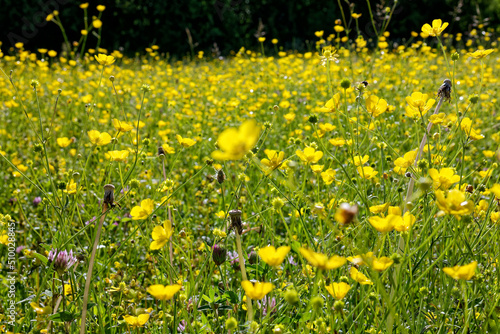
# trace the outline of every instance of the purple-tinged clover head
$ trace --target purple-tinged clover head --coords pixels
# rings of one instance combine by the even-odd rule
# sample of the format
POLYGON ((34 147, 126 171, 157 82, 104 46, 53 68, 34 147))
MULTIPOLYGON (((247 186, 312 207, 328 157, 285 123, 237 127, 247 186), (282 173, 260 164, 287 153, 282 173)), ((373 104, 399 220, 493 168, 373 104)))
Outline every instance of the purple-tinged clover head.
POLYGON ((63 274, 67 270, 68 270, 77 262, 77 258, 73 254, 72 250, 69 251, 69 254, 66 250, 58 252, 57 249, 52 249, 48 255, 48 259, 50 263, 54 262, 54 268, 59 274, 63 274))

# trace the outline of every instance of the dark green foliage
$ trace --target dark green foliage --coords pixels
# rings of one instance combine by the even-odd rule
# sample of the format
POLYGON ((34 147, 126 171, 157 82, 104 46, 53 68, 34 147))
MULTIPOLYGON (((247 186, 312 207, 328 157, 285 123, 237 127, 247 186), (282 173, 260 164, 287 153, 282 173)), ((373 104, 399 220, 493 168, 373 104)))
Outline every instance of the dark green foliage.
MULTIPOLYGON (((96 4, 106 5, 103 15, 103 37, 101 46, 109 50, 120 49, 130 56, 155 43, 161 47, 161 51, 180 56, 191 53, 186 28, 191 32, 195 52, 201 50, 209 54, 216 44, 222 55, 226 55, 232 50, 237 50, 242 46, 259 50, 255 35, 260 33, 267 37, 266 46, 273 37, 279 39, 279 45, 287 49, 314 50, 314 31, 325 30, 325 36, 332 33, 335 20, 342 18, 337 1, 289 0, 197 0, 175 1, 135 0, 104 0, 91 3, 88 9, 90 16, 97 15, 96 4)), ((41 47, 59 50, 64 41, 57 25, 45 21, 45 16, 57 8, 71 42, 79 40, 83 22, 83 10, 78 7, 81 2, 72 0, 2 0, 2 10, 0 14, 0 39, 3 43, 2 50, 7 51, 16 42, 24 42, 26 48, 33 50, 41 47)), ((497 29, 500 15, 500 0, 489 0, 465 1, 447 0, 438 2, 431 0, 400 0, 388 28, 393 38, 409 38, 411 30, 419 32, 422 25, 438 17, 450 23, 449 33, 465 32, 490 19, 489 26, 497 29)), ((360 30, 366 39, 375 37, 366 1, 356 1, 354 12, 363 14, 359 21, 360 30)), ((386 7, 392 7, 393 1, 370 1, 378 30, 384 17, 386 7)), ((90 49, 96 46, 97 37, 90 35, 87 45, 90 49)), ((346 1, 340 0, 348 21, 350 9, 346 1)), ((356 38, 354 30, 349 37, 356 38)), ((356 28, 353 21, 351 27, 356 28)))

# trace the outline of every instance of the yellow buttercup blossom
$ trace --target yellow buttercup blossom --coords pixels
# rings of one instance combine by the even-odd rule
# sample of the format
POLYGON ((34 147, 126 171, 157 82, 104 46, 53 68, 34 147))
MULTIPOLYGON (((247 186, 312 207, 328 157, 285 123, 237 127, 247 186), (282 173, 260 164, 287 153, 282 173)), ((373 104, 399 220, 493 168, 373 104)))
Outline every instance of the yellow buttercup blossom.
POLYGON ((340 101, 340 93, 336 93, 331 99, 326 102, 325 106, 319 109, 320 112, 327 113, 331 113, 336 111, 339 109, 340 101))
POLYGON ((414 92, 410 96, 406 97, 406 101, 408 104, 405 109, 406 111, 405 115, 411 118, 420 117, 424 115, 431 109, 435 102, 435 99, 428 99, 428 95, 420 92, 414 92))
POLYGON ((451 277, 456 280, 470 280, 474 276, 476 268, 477 268, 477 261, 473 261, 472 263, 462 266, 447 267, 443 268, 443 272, 445 273, 451 277))
POLYGON ((149 319, 150 315, 146 313, 145 314, 141 314, 137 316, 128 315, 124 315, 123 317, 125 321, 128 325, 134 329, 137 328, 143 327, 145 324, 149 319))
POLYGON ((444 22, 443 24, 441 19, 436 19, 432 21, 432 27, 428 24, 427 23, 422 26, 422 32, 427 36, 440 36, 441 34, 444 30, 449 24, 448 22, 444 22))
POLYGON ((127 158, 128 157, 130 152, 127 150, 116 150, 112 151, 108 151, 105 155, 105 157, 111 161, 124 162, 127 158))
POLYGON ((68 183, 64 192, 70 195, 76 194, 77 190, 77 185, 73 179, 71 179, 69 183, 68 183))
POLYGON ((385 217, 373 216, 368 219, 369 223, 378 231, 382 233, 384 233, 389 232, 393 230, 396 224, 401 224, 402 220, 402 216, 391 214, 389 214, 385 217))
POLYGON ((306 164, 313 163, 317 163, 323 156, 323 152, 321 151, 317 151, 312 147, 307 147, 303 150, 305 151, 297 150, 296 149, 296 154, 302 161, 308 163, 306 164))
POLYGON ((332 283, 329 285, 325 285, 325 288, 335 299, 340 300, 344 298, 350 289, 350 287, 347 283, 343 282, 339 282, 341 283, 332 283))
POLYGON ((163 226, 155 226, 155 227, 152 232, 152 237, 153 241, 150 245, 150 249, 152 250, 156 250, 162 248, 169 240, 173 233, 173 229, 170 220, 165 220, 163 224, 163 226))
POLYGON ((387 257, 381 257, 379 258, 373 258, 372 263, 371 261, 371 266, 373 270, 378 271, 380 272, 385 270, 391 266, 394 262, 393 260, 387 257))
POLYGON ((116 118, 112 120, 112 123, 115 129, 120 132, 123 133, 125 133, 131 131, 134 127, 133 125, 128 122, 118 120, 116 118))
POLYGON ((255 120, 249 120, 241 124, 239 128, 230 128, 223 131, 218 137, 217 143, 220 149, 220 150, 212 152, 212 157, 217 160, 238 160, 244 157, 256 144, 260 135, 260 127, 255 120))
POLYGON ((276 169, 281 166, 282 163, 284 158, 284 152, 280 151, 265 149, 264 152, 266 154, 267 158, 261 159, 261 163, 270 169, 271 171, 276 169))
POLYGON ((72 139, 65 137, 61 137, 56 139, 57 144, 61 147, 64 148, 68 146, 73 142, 72 139))
POLYGON ((488 190, 491 192, 495 195, 495 197, 500 199, 500 184, 495 184, 488 190))
POLYGON ((390 204, 391 203, 383 203, 383 204, 372 206, 369 207, 369 211, 372 213, 376 214, 381 213, 385 211, 386 211, 390 204))
MULTIPOLYGON (((101 53, 101 54, 96 55, 94 56, 97 61, 102 65, 110 65, 114 63, 115 62, 115 58, 113 56, 109 56, 101 53)), ((94 22, 96 22, 95 20, 94 22)))
POLYGON ((299 250, 300 252, 306 259, 311 265, 323 270, 327 270, 336 269, 342 266, 346 263, 346 259, 343 257, 335 255, 329 258, 328 256, 320 253, 317 253, 309 249, 301 247, 299 250))
POLYGON ((444 191, 438 190, 435 193, 436 197, 436 201, 438 208, 446 213, 454 215, 458 220, 463 215, 468 215, 474 211, 474 203, 467 200, 465 193, 457 189, 452 189, 445 195, 444 191))
POLYGON ((362 178, 369 179, 371 179, 377 175, 379 171, 375 171, 372 167, 366 166, 360 166, 356 168, 358 173, 362 178))
POLYGON ((262 260, 263 261, 269 265, 275 267, 281 265, 291 248, 288 246, 282 246, 277 249, 273 246, 266 246, 268 247, 261 248, 259 249, 258 254, 262 260))
POLYGON ((353 157, 353 162, 355 166, 360 166, 364 164, 369 160, 369 156, 367 155, 362 156, 358 155, 353 157))
POLYGON ((417 151, 415 150, 413 151, 412 151, 405 153, 403 157, 400 157, 395 160, 394 163, 396 166, 401 168, 405 170, 406 168, 410 167, 414 163, 417 156, 417 151))
POLYGON ((273 287, 272 283, 267 283, 269 282, 263 283, 259 282, 253 283, 247 280, 246 281, 242 281, 242 286, 245 291, 246 295, 249 298, 253 300, 260 300, 270 292, 272 291, 273 287))
POLYGON ((108 133, 104 132, 100 132, 96 130, 91 130, 87 133, 92 144, 99 146, 101 146, 106 145, 110 143, 112 138, 108 133))
POLYGON ((176 138, 181 146, 187 148, 192 146, 197 143, 196 142, 195 140, 188 138, 183 138, 182 136, 178 135, 176 135, 176 138))
POLYGON ((472 121, 470 118, 466 117, 464 118, 463 118, 460 124, 462 130, 468 135, 470 139, 475 140, 479 140, 484 138, 484 134, 483 136, 480 132, 472 128, 472 121))
POLYGON ((142 200, 140 206, 136 206, 132 209, 130 213, 132 217, 133 220, 140 220, 148 218, 152 213, 154 209, 154 201, 150 199, 144 199, 146 200, 142 200))
POLYGON ((437 113, 439 114, 434 114, 429 117, 429 122, 435 124, 442 124, 444 123, 446 118, 446 114, 444 113, 437 113))
POLYGON ((460 175, 455 174, 454 170, 451 168, 443 168, 439 171, 433 168, 429 170, 429 174, 433 181, 433 185, 435 190, 446 190, 450 188, 454 183, 460 182, 460 175))
POLYGON ((394 224, 394 228, 396 231, 403 232, 408 231, 413 224, 415 223, 416 219, 416 217, 412 214, 410 212, 406 212, 402 217, 402 220, 396 220, 394 224))
POLYGON ((373 282, 360 272, 359 272, 353 265, 350 270, 350 277, 357 282, 362 285, 373 285, 373 282))
POLYGON ((484 58, 490 54, 495 50, 493 49, 489 49, 485 50, 477 50, 471 53, 467 53, 467 56, 470 57, 477 59, 479 59, 484 58))
POLYGON ((374 117, 376 117, 380 115, 386 111, 388 107, 388 105, 387 101, 378 97, 374 95, 370 95, 366 100, 366 108, 369 113, 374 117))
POLYGON ((103 23, 102 22, 100 19, 95 19, 92 23, 93 27, 97 29, 101 28, 103 23))
POLYGON ((310 165, 311 170, 315 173, 317 174, 322 172, 322 171, 324 167, 324 165, 310 165))
POLYGON ((173 297, 182 287, 181 285, 177 284, 165 286, 160 284, 156 284, 158 285, 152 285, 147 288, 147 292, 153 296, 156 299, 164 301, 172 299, 173 297))
POLYGON ((336 171, 331 168, 330 168, 323 172, 322 171, 321 176, 326 185, 332 184, 335 179, 336 171))

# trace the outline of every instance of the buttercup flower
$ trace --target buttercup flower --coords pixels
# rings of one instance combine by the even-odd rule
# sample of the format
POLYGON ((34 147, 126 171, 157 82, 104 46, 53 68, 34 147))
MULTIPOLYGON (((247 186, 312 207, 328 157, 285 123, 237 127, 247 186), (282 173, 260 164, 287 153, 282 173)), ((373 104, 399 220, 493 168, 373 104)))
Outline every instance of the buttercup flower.
POLYGON ((339 282, 341 283, 331 283, 330 285, 326 285, 325 288, 335 299, 339 300, 343 299, 350 289, 350 287, 347 283, 343 282, 339 282))
POLYGON ((311 265, 323 270, 327 270, 336 269, 344 265, 347 260, 343 257, 335 255, 329 258, 325 254, 317 253, 309 249, 303 248, 301 247, 299 250, 300 252, 306 259, 311 265))
POLYGON ((193 146, 196 142, 195 140, 188 138, 183 138, 182 136, 178 135, 176 135, 176 138, 181 146, 185 147, 185 148, 193 146))
POLYGON ((288 246, 282 246, 277 249, 273 246, 266 246, 268 247, 261 248, 259 249, 258 254, 262 260, 263 261, 269 265, 275 267, 281 265, 281 264, 291 248, 288 246))
POLYGON ((386 111, 388 107, 388 105, 387 101, 378 97, 374 95, 370 95, 366 100, 366 108, 369 113, 374 117, 376 117, 380 115, 386 111))
POLYGON ((454 170, 451 168, 443 168, 439 171, 433 168, 429 170, 429 176, 432 178, 433 182, 434 189, 438 190, 446 190, 450 188, 454 183, 460 182, 460 175, 455 174, 454 170))
POLYGON ((217 144, 221 150, 212 152, 212 157, 217 160, 238 160, 244 157, 256 144, 260 134, 260 126, 253 120, 247 120, 238 129, 234 128, 230 128, 223 131, 218 137, 217 144))
POLYGON ((272 283, 263 283, 259 282, 253 283, 247 280, 241 282, 242 286, 245 291, 246 295, 249 298, 253 300, 260 300, 264 298, 268 293, 272 291, 273 287, 272 283))
POLYGON ((323 156, 323 152, 320 151, 316 151, 313 147, 307 147, 303 150, 305 151, 298 150, 296 151, 296 155, 304 162, 308 164, 313 163, 317 163, 323 156))
POLYGON ((108 133, 104 132, 100 132, 96 130, 91 130, 87 133, 92 144, 99 146, 101 146, 106 145, 110 143, 112 138, 108 133))
POLYGON ((146 313, 147 314, 141 314, 136 317, 137 316, 128 315, 124 315, 123 317, 125 321, 128 325, 134 329, 137 328, 143 327, 145 324, 149 319, 150 315, 146 313))
POLYGON ((428 36, 440 36, 441 34, 444 30, 449 24, 448 22, 442 23, 442 19, 436 19, 432 21, 432 27, 428 24, 427 23, 422 26, 422 32, 428 36))
POLYGON ((165 220, 163 224, 163 226, 155 226, 155 227, 152 232, 152 237, 153 241, 150 245, 150 249, 153 250, 157 250, 163 247, 169 240, 173 233, 173 229, 170 220, 165 220))
POLYGON ((165 286, 160 284, 156 284, 158 285, 152 285, 147 288, 147 292, 150 294, 156 299, 164 301, 172 299, 175 294, 182 288, 182 286, 177 284, 165 286))
MULTIPOLYGON (((114 63, 115 62, 115 58, 113 56, 109 56, 104 54, 100 54, 94 56, 97 61, 102 65, 110 65, 114 63)), ((96 22, 95 20, 94 22, 96 22)))
POLYGON ((472 201, 468 201, 465 195, 465 193, 457 189, 452 189, 445 195, 444 191, 439 190, 435 191, 437 207, 446 213, 454 215, 458 219, 460 219, 460 216, 467 215, 474 211, 474 204, 472 201))
POLYGON ((445 273, 456 280, 470 280, 474 276, 476 268, 477 268, 477 261, 473 261, 472 263, 462 266, 447 267, 443 268, 443 272, 445 273))
POLYGON ((369 279, 363 274, 357 270, 353 265, 350 269, 350 274, 351 278, 357 282, 362 285, 373 285, 373 282, 369 279))
POLYGON ((490 54, 494 51, 494 49, 490 49, 484 50, 484 49, 482 50, 476 50, 476 51, 471 53, 467 53, 467 56, 470 57, 477 59, 481 59, 484 58, 490 54))
POLYGON ((132 209, 130 213, 132 217, 133 220, 140 220, 148 218, 152 213, 154 209, 154 201, 150 199, 146 199, 142 201, 141 202, 140 206, 136 206, 132 209))

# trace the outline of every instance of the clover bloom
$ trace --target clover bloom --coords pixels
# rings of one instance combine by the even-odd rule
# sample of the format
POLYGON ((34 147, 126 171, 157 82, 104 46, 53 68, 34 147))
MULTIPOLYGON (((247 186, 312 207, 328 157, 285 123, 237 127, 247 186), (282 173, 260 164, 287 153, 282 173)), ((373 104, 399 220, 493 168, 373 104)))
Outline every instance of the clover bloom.
POLYGON ((444 272, 451 277, 456 280, 469 280, 474 276, 477 265, 477 261, 473 261, 472 263, 462 266, 447 267, 443 268, 444 272))
MULTIPOLYGON (((97 61, 102 65, 110 65, 115 62, 115 58, 113 56, 109 56, 104 54, 100 54, 94 56, 97 61)), ((101 21, 97 20, 98 21, 100 22, 101 21)), ((95 20, 94 22, 96 22, 95 20)))
POLYGON ((282 246, 277 249, 273 246, 268 246, 260 249, 259 248, 258 254, 262 260, 263 261, 269 265, 275 267, 281 265, 291 248, 288 246, 282 246))
POLYGON ((378 97, 374 95, 370 95, 366 100, 366 108, 369 113, 374 117, 376 117, 383 113, 387 110, 388 106, 388 105, 387 101, 378 97))
POLYGON ((104 132, 100 132, 96 130, 91 130, 87 133, 92 144, 99 146, 102 146, 106 145, 110 143, 112 138, 111 137, 108 133, 104 132))
POLYGON ((218 137, 217 144, 221 150, 212 152, 212 157, 217 160, 238 160, 243 158, 254 146, 257 142, 260 134, 260 127, 255 120, 249 120, 241 124, 239 128, 229 128, 223 131, 218 137))
POLYGON ((312 147, 307 147, 303 150, 305 151, 298 150, 296 151, 296 155, 304 162, 306 162, 306 164, 313 163, 317 163, 323 156, 323 152, 321 151, 317 151, 312 147))
POLYGON ((329 258, 328 256, 320 253, 317 253, 309 249, 304 248, 300 247, 300 252, 306 259, 311 265, 323 270, 327 270, 336 269, 344 265, 347 260, 343 257, 335 255, 329 258))
POLYGON ((158 285, 152 285, 147 288, 147 292, 152 295, 156 299, 164 301, 172 299, 176 292, 177 293, 182 287, 182 286, 177 284, 165 286, 160 284, 156 284, 158 285))
POLYGON ((441 34, 444 30, 449 24, 448 22, 444 22, 443 24, 441 19, 436 19, 432 21, 432 26, 426 23, 421 28, 423 33, 428 36, 440 36, 441 34))
POLYGON ((445 190, 450 189, 451 185, 460 181, 460 176, 455 174, 454 170, 451 168, 443 168, 439 171, 433 168, 429 170, 429 174, 433 181, 434 189, 445 190))
POLYGON ((457 189, 452 189, 447 193, 446 198, 444 192, 440 190, 435 191, 436 199, 436 203, 440 210, 444 211, 446 213, 454 215, 458 219, 460 219, 460 216, 467 215, 474 211, 474 203, 466 199, 465 193, 457 189))
POLYGON ((52 249, 48 255, 48 259, 50 263, 54 262, 53 266, 54 270, 61 274, 68 270, 77 262, 77 258, 73 254, 71 249, 68 253, 66 250, 57 252, 59 251, 56 249, 52 249))
POLYGON ((144 314, 140 314, 139 316, 125 315, 123 317, 126 323, 134 329, 137 328, 143 327, 145 324, 149 319, 150 315, 146 313, 144 314))
POLYGON ((163 224, 163 226, 157 226, 153 229, 152 234, 153 241, 150 245, 150 249, 153 250, 157 250, 163 247, 169 240, 173 233, 173 229, 170 220, 165 220, 163 224))
POLYGON ((325 286, 326 289, 335 299, 340 300, 344 298, 350 289, 350 287, 347 283, 343 282, 339 282, 341 283, 334 283, 325 286))
POLYGON ((136 206, 132 209, 130 213, 132 217, 133 220, 140 220, 148 218, 152 213, 154 209, 154 201, 150 199, 146 199, 142 201, 141 202, 140 206, 136 206))
POLYGON ((272 291, 273 287, 272 283, 267 283, 269 282, 264 283, 258 282, 253 283, 247 280, 241 282, 243 289, 245 290, 246 296, 253 300, 260 300, 264 298, 268 293, 272 291))

